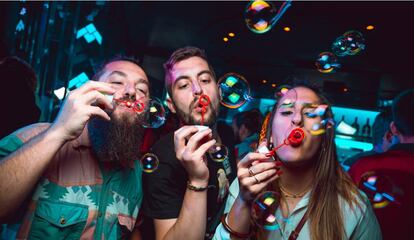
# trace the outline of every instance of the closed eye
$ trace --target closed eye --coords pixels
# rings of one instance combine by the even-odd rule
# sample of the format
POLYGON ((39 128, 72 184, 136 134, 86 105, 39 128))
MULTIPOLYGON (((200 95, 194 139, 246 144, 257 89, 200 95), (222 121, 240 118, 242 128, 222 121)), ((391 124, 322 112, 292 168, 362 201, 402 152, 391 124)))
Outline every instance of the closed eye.
POLYGON ((212 81, 209 79, 202 79, 201 82, 204 83, 209 83, 212 81))
POLYGON ((283 111, 279 113, 283 116, 287 116, 292 114, 294 112, 290 111, 283 111))
POLYGON ((120 81, 113 81, 109 83, 117 85, 120 85, 124 84, 120 81))
POLYGON ((178 89, 184 89, 188 87, 189 85, 190 84, 186 84, 182 85, 180 85, 179 84, 178 89))

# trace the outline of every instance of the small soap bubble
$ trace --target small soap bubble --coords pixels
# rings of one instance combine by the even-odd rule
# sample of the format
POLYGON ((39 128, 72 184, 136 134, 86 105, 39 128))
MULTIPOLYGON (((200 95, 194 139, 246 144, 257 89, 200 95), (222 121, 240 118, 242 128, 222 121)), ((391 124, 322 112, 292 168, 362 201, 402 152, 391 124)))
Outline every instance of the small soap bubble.
POLYGON ((228 149, 225 145, 218 143, 215 144, 207 150, 207 152, 212 160, 216 162, 223 162, 228 156, 228 149))
POLYGON ((316 67, 319 72, 324 73, 329 73, 334 72, 338 69, 339 69, 341 65, 338 62, 338 60, 334 54, 330 52, 323 52, 321 53, 320 53, 315 64, 316 67))
POLYGON ((279 206, 280 202, 280 194, 276 192, 271 191, 267 191, 258 195, 252 204, 251 209, 251 213, 252 219, 257 226, 266 230, 271 231, 279 230, 280 228, 277 219, 276 215, 276 211, 279 206))
POLYGON ((154 154, 150 153, 147 153, 141 157, 140 162, 144 172, 148 173, 152 173, 153 172, 157 169, 159 165, 159 161, 158 157, 154 154))
POLYGON ((347 54, 350 55, 355 55, 365 49, 365 40, 361 32, 355 31, 349 31, 343 34, 344 39, 345 37, 347 48, 347 54))
POLYGON ((332 51, 336 56, 341 57, 348 55, 347 50, 348 52, 348 48, 347 41, 344 36, 339 36, 341 37, 336 38, 334 42, 332 44, 332 51))

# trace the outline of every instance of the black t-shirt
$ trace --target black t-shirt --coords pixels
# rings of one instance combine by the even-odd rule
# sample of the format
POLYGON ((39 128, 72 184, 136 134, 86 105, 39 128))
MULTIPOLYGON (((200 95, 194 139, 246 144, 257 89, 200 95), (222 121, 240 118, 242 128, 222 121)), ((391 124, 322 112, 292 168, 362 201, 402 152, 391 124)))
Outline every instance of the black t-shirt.
MULTIPOLYGON (((153 173, 143 173, 144 199, 143 210, 147 217, 158 219, 167 219, 178 218, 182 206, 188 178, 187 173, 182 165, 175 156, 173 137, 174 133, 170 133, 162 138, 152 147, 151 152, 158 156, 159 162, 158 168, 153 173)), ((219 134, 222 142, 229 150, 228 158, 221 162, 213 161, 206 152, 208 166, 210 174, 207 202, 207 228, 206 239, 212 238, 216 227, 219 223, 221 217, 228 192, 229 185, 234 179, 236 175, 236 165, 234 153, 234 139, 232 136, 231 128, 226 128, 220 127, 219 134)))

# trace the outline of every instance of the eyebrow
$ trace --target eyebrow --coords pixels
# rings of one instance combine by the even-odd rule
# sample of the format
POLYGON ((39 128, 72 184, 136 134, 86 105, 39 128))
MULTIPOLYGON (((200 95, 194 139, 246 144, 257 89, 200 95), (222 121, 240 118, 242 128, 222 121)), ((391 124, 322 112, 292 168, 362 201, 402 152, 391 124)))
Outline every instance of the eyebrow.
MULTIPOLYGON (((114 75, 118 75, 125 78, 127 77, 127 74, 121 71, 116 71, 116 70, 112 72, 108 75, 108 78, 114 75)), ((149 86, 148 80, 141 78, 140 77, 137 81, 137 84, 143 83, 148 85, 149 86)))
MULTIPOLYGON (((176 80, 175 78, 174 85, 175 87, 175 84, 179 81, 183 79, 189 79, 191 78, 187 75, 181 75, 183 76, 179 76, 176 80)), ((199 77, 204 74, 210 74, 208 75, 213 76, 211 71, 209 70, 204 70, 202 71, 197 74, 197 77, 199 77)))

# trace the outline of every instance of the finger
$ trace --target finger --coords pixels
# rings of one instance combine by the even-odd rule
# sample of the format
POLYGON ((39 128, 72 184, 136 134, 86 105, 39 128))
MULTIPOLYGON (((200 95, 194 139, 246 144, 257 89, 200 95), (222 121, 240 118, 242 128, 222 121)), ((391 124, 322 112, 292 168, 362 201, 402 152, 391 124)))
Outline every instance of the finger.
POLYGON ((97 91, 90 91, 82 96, 81 101, 84 101, 85 104, 90 105, 103 105, 103 108, 112 109, 113 109, 113 106, 111 102, 101 93, 97 91))
POLYGON ((213 146, 216 142, 216 140, 215 139, 211 139, 211 140, 201 145, 194 153, 194 154, 203 156, 207 150, 213 146))
POLYGON ((259 160, 263 160, 267 159, 266 155, 261 153, 254 153, 250 152, 252 153, 247 154, 243 159, 239 161, 238 166, 238 167, 242 167, 247 168, 245 167, 250 167, 250 166, 254 161, 259 160))
POLYGON ((275 180, 279 178, 279 175, 275 174, 276 175, 272 175, 272 177, 264 181, 257 184, 252 185, 248 185, 245 187, 250 193, 250 194, 254 196, 262 192, 268 188, 269 184, 273 183, 275 180))
POLYGON ((186 139, 187 136, 194 133, 198 131, 198 130, 196 127, 192 126, 184 126, 174 132, 174 143, 176 152, 178 151, 182 151, 180 150, 185 147, 186 139))
POLYGON ((205 129, 207 130, 203 130, 199 131, 190 137, 187 144, 187 149, 188 147, 189 151, 194 151, 204 142, 200 142, 205 138, 210 139, 212 138, 212 130, 210 129, 205 129))
POLYGON ((251 186, 259 184, 271 177, 275 175, 277 172, 277 170, 275 169, 270 169, 258 174, 251 176, 245 178, 244 183, 247 186, 251 186))
POLYGON ((251 187, 252 193, 253 191, 256 195, 257 194, 261 192, 266 189, 269 185, 270 184, 274 182, 274 181, 280 177, 279 175, 275 174, 276 175, 272 175, 272 177, 262 182, 251 187))
POLYGON ((281 165, 281 163, 272 161, 273 162, 261 162, 248 168, 249 169, 244 169, 243 172, 240 173, 242 178, 243 177, 250 176, 252 172, 252 174, 256 175, 260 173, 264 172, 268 170, 273 169, 279 170, 279 168, 281 165))
POLYGON ((109 121, 110 119, 109 115, 104 111, 101 108, 93 106, 89 106, 87 109, 88 112, 90 117, 93 116, 97 116, 109 121))
POLYGON ((111 84, 104 82, 93 81, 89 81, 83 85, 79 88, 73 91, 74 92, 76 91, 77 94, 84 94, 90 91, 95 90, 96 90, 105 94, 114 94, 116 90, 115 90, 111 84))

